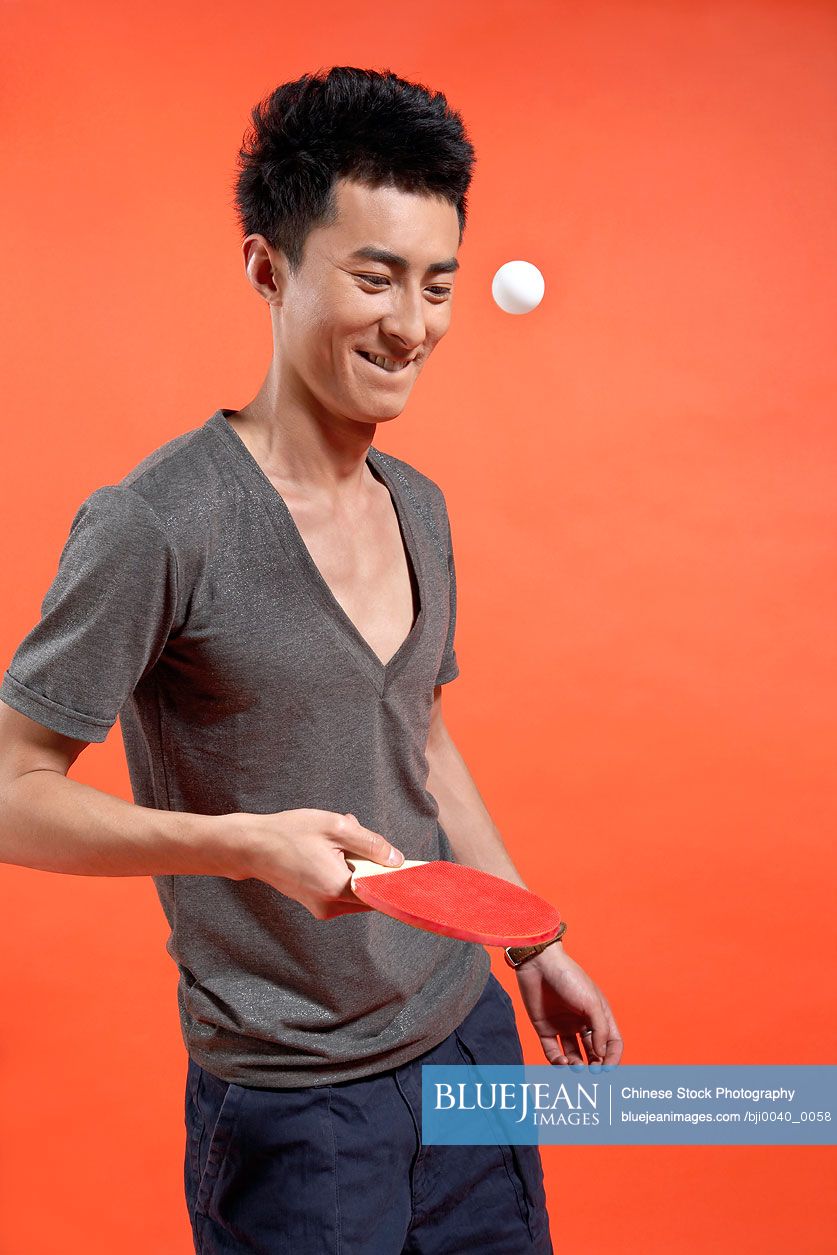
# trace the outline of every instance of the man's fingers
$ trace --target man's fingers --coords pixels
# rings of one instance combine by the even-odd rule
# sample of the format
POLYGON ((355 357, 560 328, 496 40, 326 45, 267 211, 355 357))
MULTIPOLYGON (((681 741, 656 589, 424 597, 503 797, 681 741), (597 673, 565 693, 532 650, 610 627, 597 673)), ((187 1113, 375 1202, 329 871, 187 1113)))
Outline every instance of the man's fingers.
POLYGON ((585 1062, 581 1054, 576 1036, 569 1031, 564 1035, 559 1038, 563 1048, 563 1053, 569 1065, 579 1064, 583 1065, 585 1062))
POLYGON ((556 1036, 549 1036, 539 1035, 544 1053, 549 1063, 557 1065, 566 1065, 568 1061, 561 1048, 559 1040, 556 1036))
POLYGON ((604 1054, 604 1049, 600 1051, 594 1046, 595 1036, 588 1033, 581 1036, 581 1041, 588 1063, 600 1064, 603 1060, 604 1054))
POLYGON ((348 884, 335 901, 339 905, 341 909, 350 909, 356 911, 370 910, 374 909, 367 904, 361 901, 354 893, 348 884))
POLYGON ((611 1031, 608 1040, 603 1063, 608 1066, 615 1066, 619 1064, 623 1053, 624 1043, 619 1035, 615 1022, 611 1022, 611 1031))
POLYGON ((581 1035, 581 1040, 590 1061, 602 1062, 605 1058, 609 1034, 609 1021, 601 1007, 590 1013, 587 1027, 592 1028, 594 1032, 581 1035))
POLYGON ((619 1064, 623 1054, 624 1044, 611 1009, 606 998, 602 993, 601 997, 606 1027, 602 1064, 609 1066, 615 1066, 619 1064))
POLYGON ((347 813, 341 818, 348 823, 339 834, 342 848, 348 852, 384 865, 397 866, 404 860, 403 853, 380 834, 361 825, 354 814, 347 813))
POLYGON ((373 908, 366 904, 361 902, 354 896, 351 900, 341 896, 336 902, 340 905, 335 905, 333 912, 334 917, 345 914, 372 910, 373 908))

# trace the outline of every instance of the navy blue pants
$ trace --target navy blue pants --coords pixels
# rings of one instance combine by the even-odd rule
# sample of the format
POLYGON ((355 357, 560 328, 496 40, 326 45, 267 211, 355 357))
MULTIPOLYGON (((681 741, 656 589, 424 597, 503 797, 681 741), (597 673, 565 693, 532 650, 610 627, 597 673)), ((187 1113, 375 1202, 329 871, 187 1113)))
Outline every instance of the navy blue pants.
POLYGON ((198 1255, 233 1253, 268 1255, 513 1255, 553 1255, 538 1146, 443 1146, 421 1144, 421 1064, 523 1063, 511 998, 491 973, 483 993, 463 1022, 442 1043, 400 1067, 355 1080, 316 1087, 271 1089, 242 1086, 219 1079, 189 1058, 185 1100, 186 1148, 184 1170, 186 1200, 198 1255))

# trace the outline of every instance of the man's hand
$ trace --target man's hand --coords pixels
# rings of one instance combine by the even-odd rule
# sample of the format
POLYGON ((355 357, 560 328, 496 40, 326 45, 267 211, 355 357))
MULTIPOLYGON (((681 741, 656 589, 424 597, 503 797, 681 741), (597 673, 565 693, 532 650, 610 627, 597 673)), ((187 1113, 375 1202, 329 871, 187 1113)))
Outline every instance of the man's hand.
POLYGON ((350 887, 351 873, 343 852, 389 866, 401 865, 404 855, 383 836, 361 825, 354 815, 311 808, 300 808, 274 813, 236 813, 217 817, 217 822, 225 824, 226 841, 234 855, 234 871, 226 873, 235 879, 259 878, 301 904, 317 919, 326 920, 344 914, 373 910, 355 895, 350 887))
POLYGON ((525 960, 516 971, 520 991, 528 1014, 541 1040, 543 1049, 549 1063, 567 1066, 585 1063, 575 1035, 588 1028, 593 1028, 593 1035, 581 1037, 590 1063, 614 1066, 619 1063, 623 1050, 623 1043, 609 1005, 603 994, 578 964, 564 952, 562 942, 556 942, 534 957, 525 960), (561 1046, 555 1039, 560 1034, 561 1046))

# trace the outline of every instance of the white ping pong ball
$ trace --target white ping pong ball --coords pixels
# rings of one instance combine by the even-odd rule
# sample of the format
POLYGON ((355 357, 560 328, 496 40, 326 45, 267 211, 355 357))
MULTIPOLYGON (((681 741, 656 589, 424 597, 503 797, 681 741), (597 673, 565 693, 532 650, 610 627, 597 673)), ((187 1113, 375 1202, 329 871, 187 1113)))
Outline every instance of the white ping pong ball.
POLYGON ((492 282, 492 295, 495 302, 503 311, 512 314, 522 314, 529 313, 539 305, 543 297, 545 289, 545 281, 539 269, 531 263, 523 260, 514 260, 506 263, 497 270, 492 282))

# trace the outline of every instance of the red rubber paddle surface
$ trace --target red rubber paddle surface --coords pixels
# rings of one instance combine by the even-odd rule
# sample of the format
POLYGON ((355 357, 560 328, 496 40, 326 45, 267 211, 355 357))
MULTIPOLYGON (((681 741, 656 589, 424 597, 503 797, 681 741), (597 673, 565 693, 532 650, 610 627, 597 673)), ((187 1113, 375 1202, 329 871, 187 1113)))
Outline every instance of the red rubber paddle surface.
POLYGON ((551 903, 528 890, 501 878, 464 865, 438 860, 416 867, 356 878, 354 888, 356 895, 368 905, 402 922, 430 931, 464 940, 505 947, 532 944, 551 939, 560 925, 560 913, 551 903))

